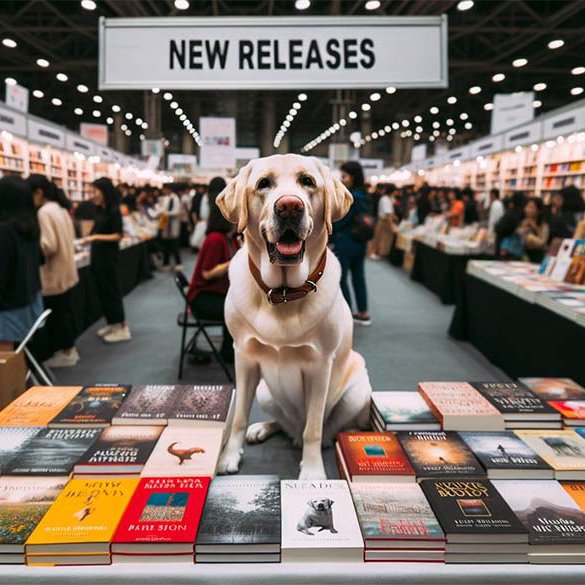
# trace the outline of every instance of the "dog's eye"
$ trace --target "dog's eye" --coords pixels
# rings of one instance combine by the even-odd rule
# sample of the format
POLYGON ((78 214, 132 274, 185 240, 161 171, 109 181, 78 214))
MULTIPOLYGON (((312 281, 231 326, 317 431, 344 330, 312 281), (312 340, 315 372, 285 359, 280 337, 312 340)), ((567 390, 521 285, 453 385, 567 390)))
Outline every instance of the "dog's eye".
POLYGON ((315 187, 316 185, 315 181, 314 180, 311 176, 307 175, 302 175, 299 180, 300 184, 305 187, 315 187))
POLYGON ((256 186, 256 188, 260 190, 268 188, 272 185, 272 181, 270 177, 262 177, 258 182, 256 186))

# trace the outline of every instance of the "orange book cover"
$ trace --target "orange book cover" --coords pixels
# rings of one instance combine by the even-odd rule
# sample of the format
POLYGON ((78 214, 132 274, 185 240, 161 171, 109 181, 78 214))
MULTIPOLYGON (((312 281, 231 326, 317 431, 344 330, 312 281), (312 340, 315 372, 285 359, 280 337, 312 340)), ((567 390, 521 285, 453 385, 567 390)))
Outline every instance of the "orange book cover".
POLYGON ((79 386, 56 387, 35 386, 25 392, 0 412, 0 426, 47 426, 50 421, 61 412, 80 391, 83 387, 79 386))
POLYGON ((574 401, 550 401, 549 404, 559 412, 560 412, 563 418, 568 419, 585 419, 585 400, 576 400, 574 401))
POLYGON ((581 509, 581 510, 585 512, 585 482, 571 482, 565 481, 560 483, 563 487, 581 509))

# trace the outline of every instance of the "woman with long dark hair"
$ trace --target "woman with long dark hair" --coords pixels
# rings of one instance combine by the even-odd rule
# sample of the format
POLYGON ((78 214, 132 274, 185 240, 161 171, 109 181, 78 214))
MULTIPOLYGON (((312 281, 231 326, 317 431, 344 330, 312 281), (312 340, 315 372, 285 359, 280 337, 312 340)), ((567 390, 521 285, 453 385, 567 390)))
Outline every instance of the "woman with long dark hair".
POLYGON ((352 283, 356 299, 357 311, 354 315, 354 321, 363 325, 371 325, 371 320, 368 310, 368 303, 365 276, 365 262, 367 246, 367 241, 359 241, 351 234, 354 223, 360 214, 371 213, 371 206, 366 191, 363 170, 359 162, 349 161, 341 165, 341 181, 352 194, 354 200, 346 216, 333 224, 332 242, 334 247, 334 251, 341 264, 341 290, 351 309, 352 305, 351 295, 347 280, 351 271, 352 283))
POLYGON ((559 238, 573 238, 576 231, 578 223, 584 218, 585 206, 585 201, 579 189, 573 185, 568 185, 552 196, 552 209, 550 219, 550 239, 559 238))
MULTIPOLYGON (((210 212, 207 224, 207 233, 198 255, 188 293, 188 297, 193 313, 204 319, 223 321, 223 339, 220 353, 225 362, 232 363, 234 359, 233 340, 225 324, 224 311, 224 305, 229 286, 228 273, 229 264, 239 246, 235 232, 235 226, 223 217, 216 203, 216 198, 226 186, 225 179, 216 176, 210 183, 208 192, 210 212)), ((195 354, 194 359, 199 363, 205 363, 210 361, 210 356, 203 354, 195 354)))
POLYGON ((39 229, 30 190, 26 182, 19 178, 10 176, 0 178, 0 341, 15 342, 22 341, 43 310, 43 306, 39 268, 40 264, 39 229))
POLYGON ((107 325, 96 332, 106 343, 112 343, 130 340, 132 335, 126 323, 122 297, 118 281, 119 243, 123 236, 123 225, 121 213, 119 207, 120 201, 119 194, 110 179, 103 177, 93 181, 93 200, 98 210, 97 216, 91 235, 82 241, 91 243, 91 268, 97 284, 97 288, 107 325))
POLYGON ((517 233, 521 238, 525 253, 529 261, 535 263, 539 263, 543 260, 549 237, 549 227, 544 218, 544 206, 541 197, 529 197, 524 206, 524 217, 517 229, 517 233))
POLYGON ((71 291, 79 281, 74 254, 74 244, 75 232, 72 219, 69 214, 70 202, 62 191, 44 175, 33 174, 28 177, 27 182, 32 192, 41 234, 41 249, 44 259, 40 274, 45 307, 53 310, 46 323, 48 355, 53 356, 45 362, 47 366, 53 368, 74 366, 80 359, 75 346, 76 335, 72 307, 71 291))

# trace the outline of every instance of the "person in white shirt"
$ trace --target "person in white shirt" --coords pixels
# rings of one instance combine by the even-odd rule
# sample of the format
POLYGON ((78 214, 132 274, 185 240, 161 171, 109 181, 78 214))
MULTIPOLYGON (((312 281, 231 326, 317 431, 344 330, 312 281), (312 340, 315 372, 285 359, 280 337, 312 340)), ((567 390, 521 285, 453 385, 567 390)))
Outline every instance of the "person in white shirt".
POLYGON ((504 214, 505 211, 503 203, 500 199, 499 189, 493 188, 490 191, 490 203, 488 217, 488 237, 492 242, 495 238, 495 226, 499 220, 504 214))
POLYGON ((159 218, 159 227, 162 247, 163 249, 163 265, 160 270, 167 271, 171 271, 170 260, 171 255, 174 257, 176 270, 183 270, 180 252, 180 244, 179 239, 180 235, 181 213, 182 208, 180 200, 178 196, 173 190, 171 184, 164 184, 162 190, 163 194, 158 203, 157 208, 157 215, 159 218))
POLYGON ((394 207, 391 197, 395 187, 386 187, 384 194, 381 197, 378 204, 377 220, 374 232, 374 236, 370 243, 369 259, 376 260, 389 255, 392 240, 393 230, 393 223, 395 219, 394 207))

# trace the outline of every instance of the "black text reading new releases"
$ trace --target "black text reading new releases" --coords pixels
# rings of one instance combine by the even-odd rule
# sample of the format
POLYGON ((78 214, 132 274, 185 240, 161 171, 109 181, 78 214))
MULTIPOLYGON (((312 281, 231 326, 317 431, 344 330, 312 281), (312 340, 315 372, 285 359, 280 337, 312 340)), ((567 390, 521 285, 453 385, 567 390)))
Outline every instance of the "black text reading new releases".
POLYGON ((229 52, 235 48, 238 56, 237 64, 240 70, 303 70, 370 69, 375 65, 376 59, 373 40, 368 38, 360 39, 352 38, 338 39, 334 38, 320 43, 316 39, 308 40, 295 39, 285 40, 240 40, 236 42, 204 39, 170 40, 170 69, 190 69, 225 70, 229 52))

